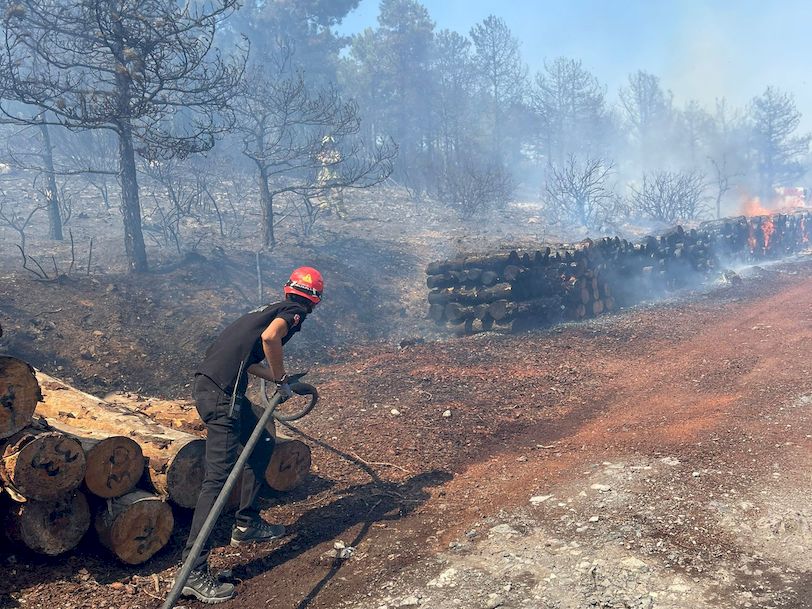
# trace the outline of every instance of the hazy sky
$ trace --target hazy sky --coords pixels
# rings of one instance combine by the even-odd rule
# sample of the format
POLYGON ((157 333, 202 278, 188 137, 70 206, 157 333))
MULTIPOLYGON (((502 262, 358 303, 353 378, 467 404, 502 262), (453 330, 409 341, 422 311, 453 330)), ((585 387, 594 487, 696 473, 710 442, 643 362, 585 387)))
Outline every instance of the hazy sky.
MULTIPOLYGON (((742 105, 770 85, 792 92, 804 117, 804 129, 812 129, 812 90, 810 83, 812 56, 812 1, 806 0, 604 0, 501 0, 425 0, 421 3, 427 8, 438 29, 450 29, 467 34, 472 26, 492 13, 504 19, 522 45, 522 54, 532 73, 540 69, 545 59, 563 56, 578 58, 607 86, 612 99, 630 72, 641 68, 660 76, 665 87, 672 90, 679 105, 689 98, 697 98, 711 110, 715 98, 725 96, 734 105, 742 105)), ((376 27, 379 0, 362 0, 358 9, 348 16, 340 29, 346 33, 356 33, 367 27, 376 27)))

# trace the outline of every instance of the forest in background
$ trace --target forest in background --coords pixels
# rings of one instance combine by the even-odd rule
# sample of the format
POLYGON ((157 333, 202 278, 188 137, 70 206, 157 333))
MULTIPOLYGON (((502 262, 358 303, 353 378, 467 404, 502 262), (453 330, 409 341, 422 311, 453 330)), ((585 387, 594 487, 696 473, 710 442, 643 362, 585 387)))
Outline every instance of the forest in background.
POLYGON ((190 220, 206 216, 224 238, 245 223, 247 207, 262 210, 255 245, 266 250, 291 237, 306 239, 330 216, 345 219, 350 192, 386 183, 405 188, 417 206, 445 206, 472 220, 519 198, 537 202, 546 224, 580 227, 595 235, 612 234, 629 218, 670 223, 719 217, 744 198, 757 197, 767 207, 780 187, 804 186, 811 136, 800 131, 801 114, 790 92, 770 86, 743 108, 719 98, 710 109, 693 100, 679 106, 656 74, 636 71, 618 91, 611 91, 576 57, 545 57, 542 71, 530 73, 519 42, 499 15, 491 15, 465 33, 438 29, 426 8, 415 0, 381 0, 377 25, 351 37, 338 35, 336 26, 359 4, 357 0, 246 1, 86 0, 75 2, 28 0, 2 3, 4 47, 0 55, 0 100, 3 174, 0 197, 0 230, 24 251, 34 217, 47 216, 50 239, 61 240, 72 217, 72 201, 89 196, 108 209, 120 209, 129 269, 142 272, 149 268, 144 236, 180 254, 196 248, 183 229, 190 220))

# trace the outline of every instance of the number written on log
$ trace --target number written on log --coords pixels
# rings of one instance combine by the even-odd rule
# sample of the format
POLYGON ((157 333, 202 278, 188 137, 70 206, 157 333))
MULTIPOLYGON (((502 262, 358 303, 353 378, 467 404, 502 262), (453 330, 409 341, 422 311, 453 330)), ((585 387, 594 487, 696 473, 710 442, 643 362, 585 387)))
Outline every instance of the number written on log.
POLYGON ((300 470, 305 463, 305 460, 299 452, 295 451, 286 458, 284 458, 279 462, 278 473, 282 473, 289 470, 300 470))
POLYGON ((134 537, 134 539, 138 544, 136 551, 138 555, 151 554, 157 544, 159 547, 161 543, 157 537, 153 536, 157 524, 153 521, 149 522, 144 524, 141 534, 134 537))
POLYGON ((15 393, 13 385, 9 385, 6 391, 0 398, 0 406, 1 406, 8 411, 10 416, 13 415, 14 411, 15 393))
POLYGON ((66 449, 64 445, 65 440, 61 440, 54 446, 54 451, 58 454, 62 455, 65 462, 67 463, 71 463, 75 461, 80 457, 79 453, 72 450, 69 445, 66 449))
POLYGON ((43 469, 48 477, 56 477, 61 471, 61 467, 55 465, 53 460, 44 461, 42 457, 38 454, 35 454, 31 462, 31 466, 35 469, 43 469))
POLYGON ((51 525, 57 525, 61 521, 68 518, 72 515, 73 511, 70 506, 60 509, 56 509, 52 511, 48 514, 48 520, 51 525))
POLYGON ((109 460, 110 465, 106 483, 107 489, 113 489, 113 483, 117 485, 125 480, 131 483, 132 479, 131 473, 128 469, 128 465, 132 457, 130 450, 126 447, 120 446, 115 449, 109 460))

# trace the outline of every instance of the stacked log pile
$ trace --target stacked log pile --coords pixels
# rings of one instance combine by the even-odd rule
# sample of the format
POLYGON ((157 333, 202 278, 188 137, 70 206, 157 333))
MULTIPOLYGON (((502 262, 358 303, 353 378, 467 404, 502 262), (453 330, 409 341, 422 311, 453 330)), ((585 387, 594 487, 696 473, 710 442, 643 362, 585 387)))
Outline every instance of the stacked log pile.
MULTIPOLYGON (((187 508, 195 507, 204 472, 204 439, 176 428, 200 429, 197 414, 190 404, 148 400, 150 416, 129 405, 102 400, 34 369, 18 359, 0 355, 0 488, 5 498, 0 503, 0 530, 11 540, 42 554, 57 555, 76 547, 91 525, 99 542, 127 564, 141 564, 166 545, 175 526, 171 504, 187 508)), ((264 474, 269 487, 283 492, 301 484, 310 471, 310 449, 298 440, 277 436, 277 446, 264 474)), ((276 435, 273 424, 268 428, 276 435)))
POLYGON ((439 324, 447 324, 457 334, 471 334, 483 331, 510 332, 552 324, 564 320, 575 320, 592 317, 660 295, 667 291, 698 282, 727 265, 779 258, 809 248, 812 211, 797 211, 792 213, 749 218, 743 217, 703 223, 698 228, 685 230, 681 225, 657 237, 650 236, 637 243, 618 238, 589 239, 577 244, 543 244, 536 250, 515 250, 461 257, 429 264, 427 268, 428 316, 439 324))
POLYGON ((57 555, 76 546, 89 528, 91 517, 88 502, 80 488, 86 472, 86 458, 80 442, 51 429, 43 420, 33 418, 36 405, 42 397, 33 369, 25 362, 8 356, 0 356, 0 480, 6 497, 2 517, 2 529, 11 541, 47 555, 57 555))

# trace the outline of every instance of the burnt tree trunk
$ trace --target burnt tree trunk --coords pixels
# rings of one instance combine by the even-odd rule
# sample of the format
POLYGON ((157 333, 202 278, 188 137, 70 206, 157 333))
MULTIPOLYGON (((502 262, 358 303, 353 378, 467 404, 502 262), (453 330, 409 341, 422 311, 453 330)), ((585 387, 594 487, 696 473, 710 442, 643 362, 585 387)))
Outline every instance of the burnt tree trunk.
POLYGON ((138 183, 133 142, 132 127, 128 120, 124 119, 119 125, 118 137, 119 141, 119 166, 122 195, 121 202, 121 209, 123 218, 125 249, 130 270, 134 272, 146 272, 148 268, 147 256, 143 237, 138 183))
POLYGON ((258 163, 259 169, 258 179, 259 183, 261 211, 262 211, 262 245, 268 247, 272 247, 275 245, 274 222, 273 197, 268 184, 269 177, 266 168, 258 163))
POLYGON ((49 238, 52 240, 63 241, 63 227, 57 187, 55 176, 55 171, 53 159, 53 148, 51 142, 49 127, 44 123, 44 117, 38 126, 43 139, 43 143, 42 160, 44 165, 47 181, 46 196, 48 203, 49 231, 49 238))

